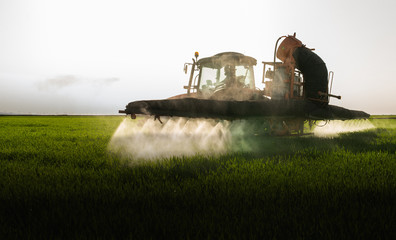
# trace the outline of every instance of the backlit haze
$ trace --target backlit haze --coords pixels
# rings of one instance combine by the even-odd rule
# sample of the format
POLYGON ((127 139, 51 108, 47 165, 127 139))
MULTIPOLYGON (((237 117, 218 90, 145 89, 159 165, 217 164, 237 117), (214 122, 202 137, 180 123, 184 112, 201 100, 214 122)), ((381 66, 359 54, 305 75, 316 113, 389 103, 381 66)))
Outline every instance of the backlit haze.
POLYGON ((226 51, 239 52, 257 59, 258 63, 255 68, 256 86, 262 89, 262 61, 272 61, 275 42, 281 35, 290 35, 296 32, 299 39, 310 48, 316 48, 315 52, 325 61, 328 69, 335 72, 332 93, 342 96, 342 100, 332 99, 331 104, 353 109, 362 110, 372 114, 396 114, 396 23, 395 19, 396 1, 349 1, 343 0, 321 1, 290 0, 280 1, 249 0, 237 1, 180 1, 62 0, 0 0, 0 113, 75 114, 116 114, 130 101, 150 99, 160 99, 183 93, 189 77, 183 73, 183 64, 191 61, 196 50, 202 58, 226 51))

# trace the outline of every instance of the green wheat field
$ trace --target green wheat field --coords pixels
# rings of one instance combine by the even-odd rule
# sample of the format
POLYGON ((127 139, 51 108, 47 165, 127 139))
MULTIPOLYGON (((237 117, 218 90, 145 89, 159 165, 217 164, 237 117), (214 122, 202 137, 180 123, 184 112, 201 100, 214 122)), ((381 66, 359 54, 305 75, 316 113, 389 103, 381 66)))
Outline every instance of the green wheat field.
POLYGON ((1 116, 0 121, 0 239, 332 239, 396 239, 396 119, 368 119, 376 128, 359 132, 347 133, 331 138, 320 138, 312 136, 294 137, 271 137, 252 134, 246 141, 256 145, 255 151, 238 151, 214 156, 172 157, 155 161, 143 161, 133 165, 126 159, 108 151, 108 144, 113 134, 125 117, 121 116, 1 116))

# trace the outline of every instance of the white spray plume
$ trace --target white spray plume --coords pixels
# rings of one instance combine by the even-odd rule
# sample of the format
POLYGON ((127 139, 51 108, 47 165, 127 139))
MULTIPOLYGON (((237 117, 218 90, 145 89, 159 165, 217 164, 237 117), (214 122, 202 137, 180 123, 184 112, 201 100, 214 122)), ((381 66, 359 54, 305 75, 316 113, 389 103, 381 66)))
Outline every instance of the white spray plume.
POLYGON ((108 146, 110 152, 114 152, 131 159, 152 159, 165 158, 175 156, 190 156, 198 154, 203 155, 213 155, 226 153, 231 141, 231 134, 228 127, 230 122, 224 121, 218 122, 214 120, 200 119, 172 118, 162 119, 163 125, 158 121, 154 121, 153 118, 142 118, 134 120, 125 118, 114 134, 108 146))
MULTIPOLYGON (((262 124, 241 120, 231 122, 227 121, 218 121, 211 119, 162 118, 163 124, 153 118, 142 117, 135 120, 125 118, 117 129, 108 145, 108 150, 121 156, 129 160, 128 162, 133 163, 137 160, 152 160, 165 159, 170 157, 174 157, 199 155, 210 156, 241 151, 246 152, 254 151, 262 142, 256 143, 256 139, 251 137, 258 129, 263 128, 262 124)), ((331 121, 324 125, 324 121, 317 124, 324 127, 316 127, 313 132, 314 136, 331 138, 336 137, 341 133, 360 131, 367 130, 375 127, 370 121, 364 120, 354 120, 342 121, 337 120, 331 121)))
POLYGON ((366 120, 349 120, 345 121, 337 120, 333 120, 328 122, 327 123, 323 121, 319 122, 318 123, 314 130, 314 136, 321 137, 330 138, 337 137, 339 134, 344 133, 354 132, 367 130, 370 129, 375 128, 375 127, 370 121, 366 120))

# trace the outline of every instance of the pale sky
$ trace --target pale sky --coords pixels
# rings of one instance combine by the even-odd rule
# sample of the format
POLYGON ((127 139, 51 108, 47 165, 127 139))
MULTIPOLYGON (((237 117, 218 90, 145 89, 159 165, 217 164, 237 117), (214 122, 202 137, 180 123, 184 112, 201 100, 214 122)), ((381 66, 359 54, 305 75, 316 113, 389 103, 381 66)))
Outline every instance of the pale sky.
POLYGON ((318 54, 326 63, 328 69, 335 72, 332 93, 342 95, 342 100, 332 99, 331 104, 353 109, 362 110, 372 114, 396 114, 396 19, 396 0, 363 1, 353 0, 282 0, 242 0, 238 1, 228 0, 220 1, 212 0, 190 1, 162 0, 144 1, 122 0, 0 0, 0 113, 83 114, 116 114, 129 102, 138 100, 161 99, 186 92, 182 87, 187 84, 188 76, 183 73, 183 64, 192 60, 195 51, 199 51, 201 57, 207 57, 225 51, 239 52, 257 59, 258 63, 255 68, 256 86, 262 89, 262 61, 272 61, 275 42, 281 35, 290 35, 296 32, 299 39, 318 54))

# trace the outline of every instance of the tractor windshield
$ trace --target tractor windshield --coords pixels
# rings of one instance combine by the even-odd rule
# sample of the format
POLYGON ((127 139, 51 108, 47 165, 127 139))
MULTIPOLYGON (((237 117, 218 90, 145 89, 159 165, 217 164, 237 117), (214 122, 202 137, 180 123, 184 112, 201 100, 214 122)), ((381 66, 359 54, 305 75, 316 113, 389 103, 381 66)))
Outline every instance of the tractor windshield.
POLYGON ((227 65, 220 68, 214 68, 203 66, 201 70, 199 85, 199 90, 206 95, 210 94, 218 90, 229 88, 244 88, 255 89, 255 86, 253 70, 253 66, 239 66, 227 65))

